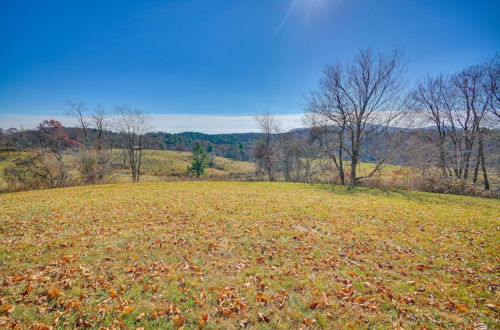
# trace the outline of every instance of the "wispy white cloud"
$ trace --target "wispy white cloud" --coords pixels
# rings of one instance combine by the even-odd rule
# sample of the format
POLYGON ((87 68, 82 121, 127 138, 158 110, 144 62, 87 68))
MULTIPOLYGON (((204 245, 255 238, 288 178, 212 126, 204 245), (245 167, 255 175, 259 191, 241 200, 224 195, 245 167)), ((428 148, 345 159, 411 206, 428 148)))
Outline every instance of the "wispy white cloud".
MULTIPOLYGON (((232 133, 255 132, 260 131, 254 116, 248 115, 219 115, 185 114, 150 114, 151 124, 153 130, 175 133, 189 131, 208 133, 232 133)), ((6 129, 11 127, 29 129, 35 128, 41 122, 46 119, 54 119, 59 121, 66 126, 75 126, 76 123, 73 117, 63 116, 37 115, 0 114, 0 127, 6 129)), ((286 115, 276 115, 276 119, 280 124, 281 130, 286 131, 295 128, 303 127, 303 115, 299 114, 290 114, 286 115)))

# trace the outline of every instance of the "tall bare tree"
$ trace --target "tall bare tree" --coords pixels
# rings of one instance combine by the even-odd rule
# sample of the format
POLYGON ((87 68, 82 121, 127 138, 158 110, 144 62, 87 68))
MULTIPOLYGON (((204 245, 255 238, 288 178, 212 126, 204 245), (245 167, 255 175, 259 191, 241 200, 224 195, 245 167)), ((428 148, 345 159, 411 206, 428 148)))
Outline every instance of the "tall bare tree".
POLYGON ((432 124, 436 130, 436 134, 428 134, 429 138, 437 148, 439 157, 437 165, 440 169, 443 176, 447 176, 448 172, 446 145, 446 141, 448 133, 446 109, 449 104, 447 100, 448 96, 448 89, 447 80, 442 74, 434 78, 428 76, 423 80, 418 82, 416 88, 410 94, 410 107, 423 114, 423 125, 427 125, 432 124))
POLYGON ((102 151, 105 144, 104 139, 104 135, 106 131, 107 127, 106 112, 102 106, 97 106, 93 113, 91 114, 91 118, 94 128, 96 131, 96 136, 95 149, 98 151, 102 151))
POLYGON ((324 76, 320 83, 318 90, 312 93, 308 103, 307 111, 315 123, 319 123, 323 130, 329 133, 332 139, 331 148, 325 144, 339 172, 343 174, 343 159, 347 158, 350 162, 350 185, 356 186, 364 179, 370 177, 379 170, 387 160, 391 153, 387 151, 384 156, 377 160, 372 171, 366 175, 359 176, 357 170, 361 160, 376 150, 368 147, 369 142, 385 134, 392 125, 401 117, 404 100, 402 96, 406 67, 403 61, 403 55, 399 50, 394 50, 389 54, 376 53, 368 49, 360 51, 352 62, 343 65, 339 63, 327 66, 324 71, 324 76))
POLYGON ((115 107, 116 116, 115 123, 118 130, 124 137, 126 146, 126 155, 131 171, 133 182, 139 182, 141 174, 141 171, 144 136, 150 129, 149 122, 149 118, 141 111, 126 105, 115 107))
POLYGON ((83 141, 84 147, 90 147, 89 134, 89 127, 90 123, 87 117, 87 108, 83 102, 77 102, 67 101, 69 108, 68 114, 74 117, 77 121, 77 125, 81 128, 83 135, 83 141))
POLYGON ((258 172, 265 173, 269 181, 276 181, 276 167, 277 155, 275 133, 279 133, 279 127, 273 115, 268 112, 266 112, 261 115, 256 117, 256 119, 260 127, 262 135, 257 141, 253 151, 254 156, 257 161, 258 172))
MULTIPOLYGON (((454 160, 454 170, 456 177, 464 181, 469 178, 471 170, 471 161, 475 144, 478 144, 477 165, 481 162, 485 164, 484 148, 483 144, 484 124, 489 109, 491 109, 492 99, 492 95, 490 91, 485 88, 486 74, 483 66, 476 65, 469 67, 455 75, 451 79, 450 89, 452 94, 454 104, 448 108, 447 114, 452 132, 451 137, 455 155, 454 160)), ((486 169, 484 166, 483 174, 485 189, 489 189, 489 181, 487 175, 486 169)))

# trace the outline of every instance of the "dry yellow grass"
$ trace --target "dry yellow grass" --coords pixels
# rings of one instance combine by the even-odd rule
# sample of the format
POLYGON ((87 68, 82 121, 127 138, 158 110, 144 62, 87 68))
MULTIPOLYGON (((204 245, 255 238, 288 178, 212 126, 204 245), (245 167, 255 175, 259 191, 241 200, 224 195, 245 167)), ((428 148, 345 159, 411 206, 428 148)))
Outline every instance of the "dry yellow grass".
POLYGON ((26 328, 34 325, 60 327, 195 328, 199 326, 210 328, 284 328, 317 327, 324 328, 463 327, 470 328, 484 324, 494 329, 498 324, 499 201, 467 197, 359 189, 353 192, 319 185, 271 183, 191 182, 92 186, 17 193, 0 195, 0 272, 3 285, 0 291, 0 325, 26 328))

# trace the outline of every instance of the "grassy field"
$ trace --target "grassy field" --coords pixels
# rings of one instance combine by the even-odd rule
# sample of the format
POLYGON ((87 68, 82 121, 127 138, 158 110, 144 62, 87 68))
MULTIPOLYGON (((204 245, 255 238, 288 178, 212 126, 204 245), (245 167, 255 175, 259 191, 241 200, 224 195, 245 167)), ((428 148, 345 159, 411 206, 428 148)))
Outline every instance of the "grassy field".
MULTIPOLYGON (((161 150, 145 150, 143 156, 143 170, 145 176, 162 177, 185 175, 188 167, 191 163, 191 152, 185 152, 161 150)), ((215 168, 206 168, 206 176, 211 177, 233 174, 241 174, 253 172, 255 168, 253 163, 233 160, 222 157, 215 157, 215 168)))
POLYGON ((181 183, 153 183, 92 186, 6 194, 0 195, 0 311, 0 327, 15 326, 26 328, 32 325, 62 327, 193 328, 301 328, 395 328, 498 327, 499 246, 500 204, 498 200, 421 193, 359 189, 353 192, 340 187, 278 183, 185 182, 181 183))
MULTIPOLYGON (((159 150, 145 150, 142 162, 142 176, 141 180, 145 182, 153 182, 169 180, 176 178, 188 176, 187 169, 191 162, 191 152, 186 152, 159 150)), ((215 167, 206 169, 204 178, 218 178, 233 175, 253 173, 255 166, 252 162, 238 161, 222 157, 215 157, 215 167)), ((4 152, 0 154, 0 191, 8 187, 2 176, 3 168, 9 164, 17 157, 27 155, 27 152, 4 152)), ((129 170, 125 168, 118 168, 112 172, 108 179, 112 183, 126 183, 132 181, 129 170)), ((69 163, 73 163, 71 175, 78 181, 78 177, 77 164, 74 156, 70 154, 66 158, 69 163)), ((113 150, 114 166, 117 167, 123 165, 122 150, 113 150)))

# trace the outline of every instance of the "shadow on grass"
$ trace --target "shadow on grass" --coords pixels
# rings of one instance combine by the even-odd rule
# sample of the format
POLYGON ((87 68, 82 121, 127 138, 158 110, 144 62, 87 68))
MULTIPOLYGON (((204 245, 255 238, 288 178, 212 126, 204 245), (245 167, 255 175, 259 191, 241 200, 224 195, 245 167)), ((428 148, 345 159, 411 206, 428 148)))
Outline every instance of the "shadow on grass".
POLYGON ((393 198, 400 199, 422 203, 441 203, 439 204, 456 203, 459 199, 462 203, 474 205, 478 200, 482 200, 482 197, 465 196, 457 195, 433 193, 416 191, 381 188, 360 187, 356 187, 337 185, 330 185, 324 184, 318 185, 314 184, 310 185, 316 189, 337 194, 357 196, 367 196, 393 198))

